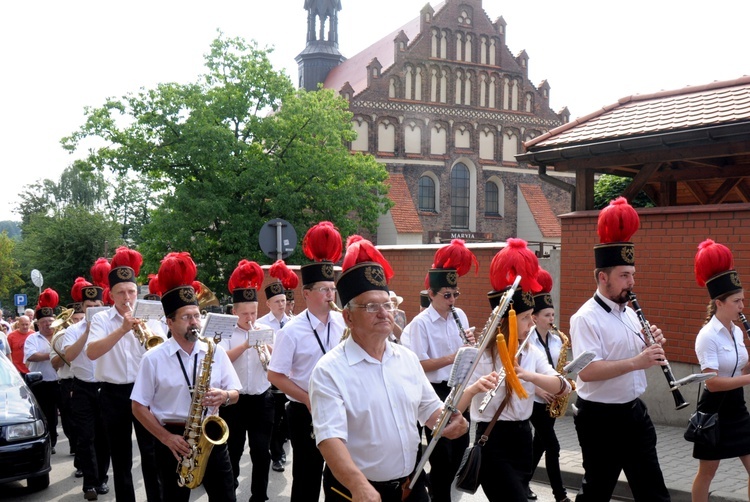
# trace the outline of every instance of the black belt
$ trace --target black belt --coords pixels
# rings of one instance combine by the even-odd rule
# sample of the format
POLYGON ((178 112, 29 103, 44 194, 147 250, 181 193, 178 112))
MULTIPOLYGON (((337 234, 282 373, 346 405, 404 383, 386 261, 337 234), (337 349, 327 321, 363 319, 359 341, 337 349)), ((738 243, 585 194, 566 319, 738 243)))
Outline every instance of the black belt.
POLYGON ((576 403, 576 407, 580 409, 601 410, 615 411, 632 409, 639 402, 639 398, 625 403, 603 403, 591 401, 578 397, 576 403))
POLYGON ((408 478, 406 477, 401 478, 388 481, 375 481, 367 480, 374 488, 389 489, 394 490, 399 488, 405 483, 408 478))

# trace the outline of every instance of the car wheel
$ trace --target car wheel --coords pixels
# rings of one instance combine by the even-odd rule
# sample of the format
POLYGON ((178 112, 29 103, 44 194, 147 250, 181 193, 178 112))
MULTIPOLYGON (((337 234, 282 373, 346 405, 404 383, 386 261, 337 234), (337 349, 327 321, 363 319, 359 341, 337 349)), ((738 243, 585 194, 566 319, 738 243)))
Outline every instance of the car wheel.
POLYGON ((40 476, 29 478, 27 480, 27 485, 30 490, 35 491, 44 489, 48 487, 50 483, 50 477, 49 472, 45 474, 40 476))

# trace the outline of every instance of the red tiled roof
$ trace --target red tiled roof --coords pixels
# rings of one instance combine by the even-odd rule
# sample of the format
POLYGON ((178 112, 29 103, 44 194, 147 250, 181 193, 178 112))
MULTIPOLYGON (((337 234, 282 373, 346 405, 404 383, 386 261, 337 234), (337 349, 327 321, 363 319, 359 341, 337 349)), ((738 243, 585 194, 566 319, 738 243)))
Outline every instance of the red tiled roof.
POLYGON ((528 184, 518 184, 519 188, 527 203, 534 219, 543 236, 546 237, 561 237, 561 226, 559 221, 553 212, 549 203, 540 186, 528 184))
POLYGON ((387 182, 390 186, 388 196, 394 204, 390 211, 395 227, 398 233, 423 233, 423 228, 403 174, 397 173, 389 173, 389 179, 387 182))
POLYGON ((577 144, 608 139, 628 137, 750 120, 750 76, 744 76, 738 79, 643 95, 628 96, 613 104, 563 125, 525 143, 524 147, 528 150, 562 145, 577 144))

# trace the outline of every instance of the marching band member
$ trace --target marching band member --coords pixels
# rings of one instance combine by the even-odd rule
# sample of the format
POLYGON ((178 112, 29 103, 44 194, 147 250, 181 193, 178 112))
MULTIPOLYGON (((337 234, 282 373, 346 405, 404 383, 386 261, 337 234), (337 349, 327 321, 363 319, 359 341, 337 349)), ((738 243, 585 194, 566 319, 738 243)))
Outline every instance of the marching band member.
POLYGON ((256 324, 258 307, 257 290, 263 282, 264 272, 256 262, 242 260, 232 273, 228 283, 234 306, 234 315, 238 316, 237 326, 229 337, 222 337, 220 344, 225 350, 239 378, 241 385, 237 406, 222 408, 220 415, 226 422, 229 428, 228 450, 234 476, 235 489, 239 484, 240 460, 243 454, 246 435, 252 464, 251 487, 251 502, 263 502, 268 499, 267 491, 271 458, 269 449, 273 424, 274 403, 265 369, 260 358, 268 356, 267 347, 257 348, 250 340, 250 331, 270 328, 261 324, 256 324))
POLYGON ((559 396, 565 395, 571 391, 570 383, 558 374, 540 350, 528 344, 518 355, 518 348, 527 337, 533 325, 532 314, 535 305, 533 295, 541 289, 536 279, 539 264, 536 257, 523 240, 510 238, 505 247, 494 256, 490 267, 491 281, 494 291, 503 294, 520 274, 522 279, 512 298, 512 303, 501 319, 498 330, 504 336, 496 343, 491 343, 482 355, 466 391, 460 400, 459 410, 471 404, 471 420, 477 423, 476 438, 487 436, 486 442, 481 449, 482 460, 479 478, 483 491, 490 502, 508 501, 523 502, 527 501, 528 485, 532 464, 532 439, 530 423, 536 389, 559 396), (498 384, 500 371, 505 373, 504 379, 497 389, 497 394, 489 403, 483 413, 479 411, 487 394, 478 392, 489 387, 493 390, 498 384), (491 422, 494 416, 498 416, 491 432, 487 432, 491 422))
POLYGON ((54 453, 57 440, 58 409, 60 401, 59 377, 56 370, 64 363, 60 358, 51 359, 51 341, 53 334, 51 325, 55 317, 54 310, 58 304, 59 298, 58 293, 50 288, 48 288, 40 294, 35 314, 39 331, 30 335, 24 343, 24 362, 31 372, 37 371, 42 373, 43 381, 36 384, 32 390, 46 418, 50 434, 52 453, 54 453))
POLYGON ((743 387, 750 383, 748 372, 748 352, 743 341, 742 329, 736 324, 744 306, 744 291, 734 266, 732 252, 725 246, 708 239, 701 243, 695 258, 695 273, 698 284, 707 288, 711 300, 708 306, 706 321, 695 340, 695 350, 703 372, 716 372, 717 376, 707 380, 696 409, 705 413, 718 413, 719 443, 714 447, 696 442, 693 446, 693 457, 699 460, 699 466, 692 487, 692 501, 705 502, 709 500, 710 486, 722 459, 739 458, 750 477, 750 415, 745 404, 743 387))
POLYGON ((587 350, 597 354, 592 362, 577 374, 578 413, 574 419, 583 458, 584 478, 576 498, 579 502, 609 500, 621 471, 625 472, 635 500, 670 501, 656 453, 656 433, 647 409, 640 396, 647 388, 645 369, 665 363, 662 332, 654 325, 650 325, 656 343, 647 346, 637 315, 627 305, 630 293, 635 283, 634 243, 628 242, 639 226, 638 214, 621 196, 600 212, 598 224, 600 243, 594 247, 596 292, 571 318, 570 333, 574 358, 587 350))
MULTIPOLYGON (((554 428, 556 418, 552 416, 548 406, 556 401, 555 395, 540 389, 535 389, 533 411, 530 420, 534 430, 532 467, 528 481, 530 481, 541 458, 544 453, 546 470, 556 502, 570 502, 562 478, 559 462, 560 446, 554 428)), ((534 346, 546 356, 548 363, 557 370, 561 355, 567 348, 558 332, 554 333, 555 310, 551 294, 553 283, 551 275, 545 270, 540 268, 536 279, 542 288, 540 292, 534 295, 534 307, 532 313, 532 320, 534 324, 528 336, 531 337, 529 343, 534 346)), ((533 494, 529 487, 528 494, 533 494)), ((529 499, 537 499, 535 495, 529 499)))
MULTIPOLYGON (((168 341, 148 351, 143 357, 131 396, 133 414, 157 441, 156 446, 157 472, 163 487, 165 502, 188 502, 192 490, 186 486, 179 486, 176 465, 182 457, 191 455, 191 449, 185 437, 187 427, 200 427, 204 419, 202 411, 190 417, 195 392, 203 393, 202 400, 198 405, 211 416, 220 405, 226 406, 237 402, 240 383, 224 349, 218 345, 214 347, 213 358, 206 369, 203 364, 208 352, 208 344, 197 337, 201 324, 201 316, 196 293, 193 286, 197 271, 189 253, 169 253, 163 260, 158 274, 160 286, 164 292, 161 299, 171 336, 168 341)), ((195 466, 188 474, 198 475, 197 469, 204 469, 203 483, 210 501, 231 502, 236 500, 232 469, 226 443, 213 445, 208 456, 192 456, 195 466)), ((214 345, 209 332, 206 338, 214 345)), ((200 438, 195 438, 195 443, 201 443, 200 438)), ((201 428, 201 434, 206 434, 205 428, 201 428)))
MULTIPOLYGON (((456 353, 468 341, 473 343, 473 334, 468 330, 469 324, 465 313, 454 305, 460 293, 458 289, 458 278, 468 272, 474 264, 478 268, 477 258, 465 246, 463 240, 455 239, 449 244, 437 250, 432 268, 428 271, 429 285, 428 293, 431 303, 429 307, 413 318, 402 334, 401 341, 405 346, 415 352, 430 382, 440 398, 444 400, 448 396, 450 389, 447 384, 456 353), (459 325, 465 329, 465 334, 461 334, 459 325)), ((429 461, 431 468, 429 476, 430 496, 434 502, 445 502, 451 500, 451 485, 468 444, 468 435, 454 440, 441 437, 429 461)), ((428 442, 432 440, 431 429, 425 429, 428 442)))
MULTIPOLYGON (((414 471, 420 440, 416 421, 432 427, 440 415, 442 404, 426 377, 414 352, 388 341, 393 328, 395 305, 389 298, 387 282, 394 273, 385 259, 368 241, 360 240, 355 247, 368 250, 364 257, 349 246, 337 285, 344 308, 343 315, 352 335, 320 359, 313 372, 310 382, 310 393, 316 442, 326 462, 324 481, 326 501, 355 500, 382 500, 386 502, 400 502, 409 476, 414 471)), ((468 425, 461 415, 456 415, 444 431, 447 438, 465 434, 468 425)))
POLYGON ((92 318, 85 350, 88 357, 95 362, 95 380, 101 382, 100 401, 106 434, 111 455, 116 497, 118 501, 135 502, 135 494, 132 475, 132 432, 134 427, 141 456, 141 467, 148 501, 161 501, 162 497, 154 453, 154 439, 132 415, 130 397, 141 360, 146 350, 132 330, 144 324, 156 336, 165 339, 159 320, 140 321, 132 316, 132 309, 137 297, 138 290, 136 281, 142 262, 140 253, 122 246, 115 251, 108 277, 109 290, 103 293, 103 300, 108 296, 114 301, 114 308, 97 314, 92 318))
MULTIPOLYGON (((71 401, 73 418, 77 432, 76 453, 79 459, 79 467, 83 475, 82 489, 86 500, 97 500, 99 494, 105 494, 110 491, 107 484, 110 461, 109 449, 105 435, 99 396, 100 384, 95 377, 95 361, 90 360, 83 349, 89 337, 90 324, 85 318, 66 329, 62 345, 73 375, 73 387, 71 401)), ((103 305, 102 298, 103 288, 79 279, 74 286, 79 288, 75 297, 80 294, 82 309, 84 313, 91 307, 99 307, 103 305)), ((100 258, 92 267, 91 272, 95 282, 102 283, 111 268, 106 258, 100 258)))
MULTIPOLYGON (((276 334, 291 318, 286 312, 287 295, 291 292, 292 297, 299 280, 297 275, 287 267, 283 260, 278 260, 269 268, 269 275, 278 281, 270 284, 265 288, 266 304, 271 311, 259 319, 259 323, 271 326, 276 334)), ((288 438, 288 429, 285 408, 288 401, 284 393, 272 385, 271 390, 274 400, 274 423, 271 436, 271 450, 272 467, 274 471, 281 472, 285 471, 286 456, 284 445, 288 438)))
POLYGON ((312 435, 312 420, 308 390, 310 376, 315 365, 322 356, 334 348, 341 340, 345 327, 341 314, 331 311, 330 303, 335 300, 334 263, 341 258, 342 238, 331 222, 322 222, 309 229, 304 238, 302 246, 306 256, 315 262, 301 267, 303 294, 307 307, 304 311, 297 315, 279 331, 268 373, 269 381, 285 394, 290 401, 287 405, 287 415, 290 435, 294 456, 291 502, 318 502, 324 461, 312 435))

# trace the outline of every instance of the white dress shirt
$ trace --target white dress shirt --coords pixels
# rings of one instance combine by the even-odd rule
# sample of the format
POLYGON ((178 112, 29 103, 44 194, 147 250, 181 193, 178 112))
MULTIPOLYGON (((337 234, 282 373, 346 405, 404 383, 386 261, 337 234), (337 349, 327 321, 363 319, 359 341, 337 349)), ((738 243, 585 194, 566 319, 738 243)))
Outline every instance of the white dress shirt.
POLYGON ((412 352, 396 344, 388 343, 381 362, 369 355, 350 337, 320 359, 313 372, 309 388, 315 437, 317 443, 330 438, 339 438, 344 441, 355 464, 370 481, 388 481, 407 476, 414 468, 420 438, 416 425, 418 420, 423 425, 435 411, 441 408, 442 403, 426 378, 418 360, 412 352))
MULTIPOLYGON (((562 347, 562 339, 548 331, 546 341, 552 360, 552 367, 556 369, 559 361, 560 354, 562 347)), ((533 327, 530 331, 528 336, 530 337, 529 344, 537 347, 542 354, 546 357, 545 345, 542 341, 536 327, 533 327)), ((534 401, 540 403, 546 403, 546 401, 536 394, 534 397, 534 401)))
MULTIPOLYGON (((321 322, 306 310, 296 316, 279 331, 274 346, 274 351, 269 366, 269 370, 285 375, 294 383, 307 392, 311 374, 315 365, 324 354, 339 344, 346 326, 340 313, 330 311, 327 324, 321 322), (319 344, 314 331, 320 340, 319 344)), ((290 400, 295 401, 291 396, 287 396, 290 400)))
MULTIPOLYGON (((75 378, 89 383, 96 382, 95 373, 96 361, 92 361, 86 354, 85 350, 81 350, 78 356, 73 360, 69 360, 72 373, 75 378)), ((67 350, 67 348, 75 343, 84 333, 88 324, 84 318, 83 320, 67 328, 62 344, 63 349, 67 350)))
MULTIPOLYGON (((450 314, 444 319, 431 304, 430 307, 419 313, 407 326, 401 337, 402 344, 413 351, 420 361, 443 357, 457 352, 464 344, 454 317, 450 314)), ((448 365, 437 370, 426 373, 428 380, 433 383, 438 383, 449 380, 452 365, 448 365)), ((465 329, 469 327, 468 320, 462 309, 456 308, 460 320, 465 329)))
MULTIPOLYGON (((601 296, 597 291, 596 295, 610 308, 609 312, 596 302, 595 298, 590 299, 572 316, 570 333, 574 358, 586 351, 594 351, 595 357, 592 362, 622 360, 634 357, 644 350, 645 343, 640 333, 641 327, 635 312, 627 306, 617 304, 601 296)), ((578 376, 577 383, 577 395, 583 399, 599 403, 622 404, 635 400, 645 392, 647 383, 645 370, 635 370, 607 380, 584 382, 578 376)))
MULTIPOLYGON (((142 360, 131 396, 131 399, 148 408, 163 426, 166 422, 183 422, 187 421, 192 399, 185 373, 192 386, 196 386, 200 381, 203 363, 208 347, 203 341, 196 341, 191 355, 187 354, 174 339, 170 337, 168 341, 148 351, 142 360), (180 363, 180 357, 185 370, 184 374, 180 363)), ((216 388, 224 390, 239 390, 241 384, 223 347, 215 346, 211 371, 209 388, 216 388)), ((217 414, 217 409, 209 410, 209 414, 217 414)))
MULTIPOLYGON (((125 384, 134 383, 141 360, 146 351, 133 332, 129 331, 106 353, 96 360, 95 373, 95 380, 115 384, 125 384)), ((115 307, 98 313, 91 319, 91 325, 86 347, 93 342, 101 340, 122 326, 123 318, 115 307)), ((163 323, 158 320, 150 320, 145 323, 154 334, 166 340, 166 336, 163 330, 163 323)))
POLYGON ((24 346, 24 362, 31 372, 41 372, 43 376, 43 381, 57 381, 59 378, 57 372, 53 367, 49 359, 35 362, 28 361, 29 357, 35 354, 49 354, 51 351, 50 341, 38 332, 33 332, 26 340, 24 346))
MULTIPOLYGON (((536 386, 532 383, 521 380, 522 385, 528 394, 528 398, 522 400, 514 393, 500 415, 498 420, 509 421, 520 421, 530 419, 532 412, 536 386)), ((524 370, 546 375, 554 376, 558 374, 552 366, 548 363, 546 355, 536 347, 529 343, 521 354, 520 359, 520 365, 524 370)), ((490 422, 504 399, 506 392, 507 379, 498 389, 495 395, 483 413, 479 413, 479 408, 484 398, 487 393, 479 393, 472 398, 470 410, 472 422, 490 422)), ((469 385, 474 384, 480 377, 495 371, 499 373, 503 366, 498 357, 493 363, 490 351, 486 350, 480 357, 480 360, 470 380, 469 385)))
POLYGON ((284 313, 282 316, 281 320, 278 320, 271 311, 257 320, 257 323, 269 326, 273 329, 275 333, 279 331, 282 327, 281 324, 283 323, 285 325, 292 319, 284 313))
POLYGON ((738 326, 732 325, 733 330, 731 334, 714 315, 709 322, 703 326, 696 338, 695 349, 702 370, 711 369, 716 370, 720 377, 738 376, 748 361, 748 352, 743 339, 743 332, 738 326))
MULTIPOLYGON (((252 346, 240 354, 232 363, 241 384, 240 394, 257 395, 262 394, 270 388, 270 384, 267 378, 267 373, 261 364, 257 350, 252 346)), ((237 326, 236 326, 230 336, 223 336, 220 345, 227 351, 245 343, 249 338, 249 332, 237 326)), ((270 329, 270 327, 260 324, 255 324, 255 330, 270 329)))

